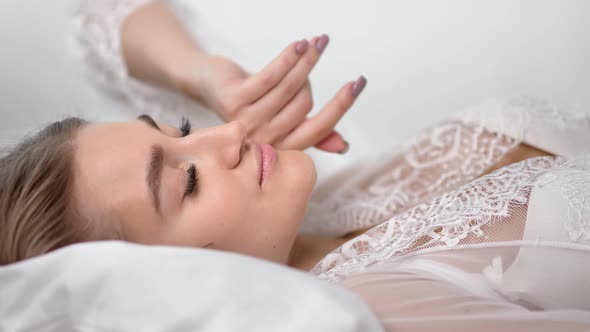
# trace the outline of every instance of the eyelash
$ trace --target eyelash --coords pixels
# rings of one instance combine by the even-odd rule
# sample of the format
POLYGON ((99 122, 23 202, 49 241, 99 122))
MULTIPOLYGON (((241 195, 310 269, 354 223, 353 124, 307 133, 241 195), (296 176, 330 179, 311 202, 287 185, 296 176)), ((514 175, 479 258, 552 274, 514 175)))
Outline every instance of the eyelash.
POLYGON ((195 164, 191 164, 187 170, 188 176, 187 186, 186 187, 184 196, 190 196, 196 190, 198 181, 198 171, 195 164))
MULTIPOLYGON (((198 181, 198 171, 195 164, 191 164, 187 170, 188 178, 184 197, 190 196, 196 190, 198 181)), ((191 134, 192 125, 189 120, 183 116, 181 119, 179 130, 181 133, 181 137, 185 137, 191 134)))
POLYGON ((181 119, 181 123, 179 129, 181 133, 182 137, 184 137, 188 136, 191 132, 192 126, 189 120, 183 116, 181 119))

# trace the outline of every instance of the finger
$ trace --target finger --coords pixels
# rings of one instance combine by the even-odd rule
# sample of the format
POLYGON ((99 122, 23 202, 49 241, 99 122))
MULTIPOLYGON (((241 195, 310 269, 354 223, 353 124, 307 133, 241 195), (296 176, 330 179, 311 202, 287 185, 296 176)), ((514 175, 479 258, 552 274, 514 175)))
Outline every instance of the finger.
POLYGON ((348 82, 324 108, 316 115, 312 118, 306 120, 282 141, 278 147, 284 149, 297 149, 302 150, 318 143, 329 135, 335 126, 348 109, 352 106, 356 98, 362 91, 366 84, 366 79, 362 76, 353 82, 348 82))
POLYGON ((287 73, 293 68, 309 46, 309 42, 304 39, 292 43, 280 53, 278 57, 277 57, 260 72, 246 79, 238 95, 241 100, 245 100, 249 103, 253 102, 265 94, 282 80, 287 73))
POLYGON ((269 123, 269 129, 274 133, 276 133, 272 140, 278 141, 281 140, 302 123, 305 119, 307 115, 313 108, 313 99, 311 89, 311 85, 308 80, 295 96, 269 123))
POLYGON ((329 39, 327 35, 313 38, 311 42, 312 47, 304 54, 291 71, 273 88, 252 105, 256 109, 266 114, 268 118, 275 116, 301 89, 307 80, 310 73, 318 62, 321 54, 328 43, 329 39))
POLYGON ((343 154, 347 152, 349 148, 349 144, 342 137, 338 132, 332 131, 328 136, 321 141, 315 145, 316 148, 323 151, 334 153, 338 153, 343 154))
POLYGON ((235 120, 242 120, 246 125, 248 135, 259 140, 259 142, 272 143, 277 142, 286 136, 305 119, 306 115, 313 109, 313 99, 311 89, 311 84, 308 79, 303 87, 291 101, 286 105, 284 109, 280 111, 278 115, 269 120, 266 115, 260 112, 256 112, 252 110, 253 105, 249 105, 246 111, 241 113, 235 120))
POLYGON ((310 86, 306 85, 300 91, 278 115, 270 121, 264 121, 257 126, 253 132, 249 135, 254 141, 259 142, 268 143, 274 145, 279 142, 304 121, 307 115, 311 110, 313 106, 312 103, 310 86))

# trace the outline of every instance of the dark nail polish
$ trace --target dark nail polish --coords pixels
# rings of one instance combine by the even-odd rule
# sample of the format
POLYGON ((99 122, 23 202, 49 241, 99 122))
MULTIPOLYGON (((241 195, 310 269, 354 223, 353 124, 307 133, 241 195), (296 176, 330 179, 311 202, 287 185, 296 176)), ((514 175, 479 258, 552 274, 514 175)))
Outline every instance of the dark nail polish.
POLYGON ((352 95, 355 97, 357 97, 363 90, 364 89, 367 82, 366 78, 365 77, 361 75, 353 84, 352 87, 352 95))
POLYGON ((315 43, 315 47, 319 53, 322 53, 329 41, 329 37, 325 34, 324 34, 318 38, 315 43))
POLYGON ((349 148, 349 144, 346 140, 345 142, 344 140, 345 146, 342 150, 337 153, 341 154, 344 154, 348 152, 349 148))
POLYGON ((304 40, 298 42, 295 47, 296 53, 300 55, 304 53, 307 49, 309 44, 307 40, 304 39, 304 40))

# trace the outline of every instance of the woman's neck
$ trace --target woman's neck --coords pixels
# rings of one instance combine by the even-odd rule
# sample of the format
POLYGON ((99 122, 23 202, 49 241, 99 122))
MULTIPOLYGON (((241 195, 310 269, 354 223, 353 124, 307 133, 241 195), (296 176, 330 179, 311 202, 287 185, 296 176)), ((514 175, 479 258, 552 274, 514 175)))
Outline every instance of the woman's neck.
POLYGON ((334 238, 316 235, 298 235, 296 238, 290 253, 288 261, 288 265, 297 269, 308 271, 314 267, 321 259, 344 243, 348 241, 348 238, 334 238))

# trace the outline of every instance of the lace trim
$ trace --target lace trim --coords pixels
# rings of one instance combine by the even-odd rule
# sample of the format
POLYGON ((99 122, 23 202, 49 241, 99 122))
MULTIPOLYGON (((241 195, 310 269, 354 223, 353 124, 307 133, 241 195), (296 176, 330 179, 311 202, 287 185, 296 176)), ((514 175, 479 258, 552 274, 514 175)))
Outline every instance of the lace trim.
MULTIPOLYGON (((590 241, 590 221, 587 216, 590 216, 590 175, 588 172, 580 171, 578 172, 555 172, 544 174, 538 179, 536 185, 540 187, 556 188, 560 190, 562 196, 567 202, 567 215, 565 219, 564 227, 572 242, 590 241)), ((575 169, 590 170, 590 158, 579 158, 569 162, 570 167, 575 169)))
POLYGON ((504 154, 520 142, 510 137, 492 132, 481 126, 463 123, 459 121, 450 121, 426 131, 412 144, 405 148, 391 159, 376 167, 376 171, 362 178, 350 181, 348 185, 325 197, 319 197, 314 193, 307 212, 306 218, 314 221, 303 225, 302 232, 315 233, 334 236, 340 236, 356 230, 376 225, 405 210, 444 192, 455 189, 459 186, 476 178, 500 160, 504 154))
POLYGON ((572 163, 566 163, 562 157, 541 157, 523 161, 503 168, 491 174, 484 176, 453 191, 439 196, 429 203, 421 204, 375 227, 364 234, 346 243, 319 262, 310 272, 320 278, 331 281, 338 281, 345 275, 362 270, 369 265, 403 253, 437 245, 444 246, 454 246, 471 234, 483 237, 482 226, 487 224, 495 217, 509 216, 511 204, 526 204, 528 200, 527 194, 538 177, 549 170, 572 167, 572 163))
POLYGON ((570 158, 590 152, 582 137, 585 137, 590 129, 590 114, 581 111, 579 105, 558 104, 541 98, 526 96, 507 98, 498 98, 487 101, 475 107, 459 113, 455 117, 464 122, 475 123, 484 126, 490 130, 511 136, 544 150, 570 158))

